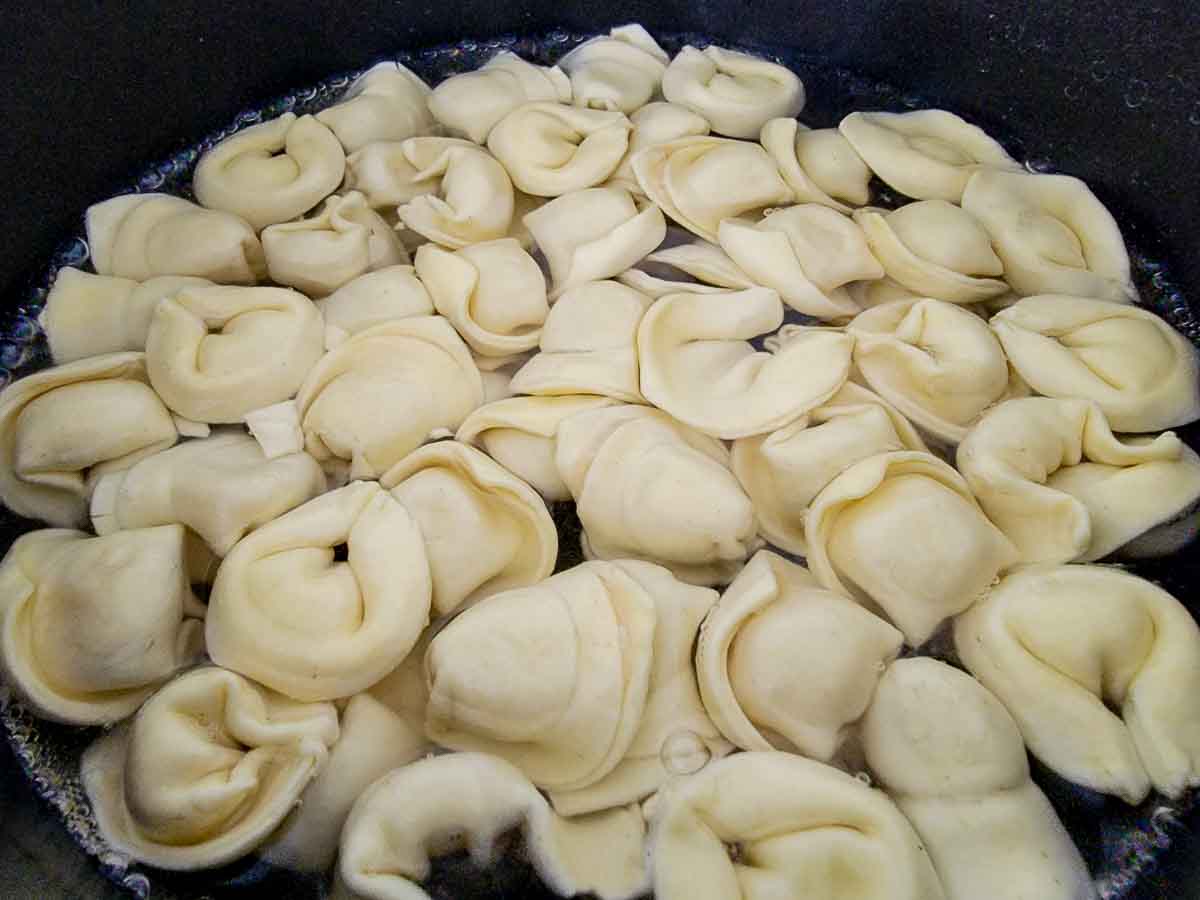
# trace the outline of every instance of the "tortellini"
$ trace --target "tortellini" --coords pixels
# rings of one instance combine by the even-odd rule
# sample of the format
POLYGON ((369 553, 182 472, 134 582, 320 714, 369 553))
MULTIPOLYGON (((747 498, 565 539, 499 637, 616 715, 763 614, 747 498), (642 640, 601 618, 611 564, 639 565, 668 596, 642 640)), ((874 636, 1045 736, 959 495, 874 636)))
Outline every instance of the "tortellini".
POLYGON ((313 208, 338 188, 345 171, 345 152, 334 131, 312 116, 287 112, 275 118, 249 127, 223 140, 199 158, 193 179, 193 191, 202 206, 237 214, 260 232, 266 226, 290 220, 313 208))
POLYGON ((651 146, 639 152, 632 160, 634 172, 644 194, 674 221, 711 243, 717 243, 718 226, 723 220, 792 202, 793 193, 781 177, 775 164, 760 145, 717 137, 697 136, 683 138, 651 146))
POLYGON ((841 771, 818 762, 782 752, 741 753, 712 764, 697 775, 672 782, 660 798, 650 834, 654 865, 654 896, 660 900, 757 900, 768 897, 826 897, 841 900, 941 900, 945 896, 929 857, 909 822, 885 795, 841 771))
POLYGON ((366 273, 347 283, 325 298, 315 301, 325 323, 325 346, 332 350, 352 335, 385 322, 416 316, 432 315, 435 311, 433 300, 412 266, 396 265, 366 273))
POLYGON ((645 105, 658 92, 669 61, 668 55, 642 26, 633 24, 611 29, 610 34, 587 40, 564 56, 559 65, 569 76, 572 88, 572 100, 578 106, 631 113, 645 105))
POLYGON ((374 209, 395 208, 423 195, 438 193, 440 182, 437 173, 421 172, 407 158, 404 141, 379 141, 367 144, 347 157, 345 177, 342 186, 343 191, 356 191, 363 194, 369 206, 374 209))
POLYGON ((415 261, 416 273, 428 291, 438 312, 449 320, 475 353, 489 357, 507 357, 536 348, 549 312, 545 278, 535 260, 512 237, 499 240, 474 244, 452 253, 430 242, 418 249, 415 261))
POLYGON ((306 297, 292 290, 270 287, 213 286, 184 289, 159 304, 152 319, 146 346, 146 365, 153 388, 173 411, 189 419, 209 423, 237 423, 250 411, 292 398, 324 350, 324 329, 320 313, 306 297))
POLYGON ((576 510, 583 528, 584 555, 600 559, 639 558, 667 567, 681 580, 699 584, 727 583, 757 545, 753 507, 729 468, 729 456, 724 444, 674 421, 661 411, 645 406, 624 405, 579 412, 558 425, 555 461, 559 472, 576 503, 576 510))
POLYGON ((873 773, 917 831, 936 868, 949 900, 977 900, 981 895, 995 900, 1094 900, 1098 896, 1083 860, 1043 792, 1031 780, 1025 747, 1015 722, 995 696, 966 674, 934 659, 912 658, 893 663, 883 675, 862 727, 864 754, 873 773))
POLYGON ((350 696, 373 685, 396 667, 416 643, 429 618, 432 580, 420 529, 404 506, 374 482, 356 482, 312 500, 248 534, 225 557, 213 586, 206 625, 207 648, 213 661, 298 700, 317 701, 350 696), (338 561, 335 550, 344 546, 347 559, 338 561))
POLYGON ((728 294, 675 294, 657 300, 643 318, 637 335, 642 392, 646 398, 680 421, 715 437, 731 439, 769 432, 792 421, 830 398, 845 383, 850 371, 853 338, 831 329, 797 327, 783 335, 775 352, 756 351, 747 340, 779 328, 783 321, 783 306, 774 290, 756 288, 728 294))
POLYGON ((1137 804, 1153 789, 1173 799, 1200 783, 1200 732, 1197 728, 1197 698, 1200 694, 1200 630, 1183 604, 1153 584, 1114 568, 1071 565, 1030 567, 1009 575, 955 625, 955 643, 960 657, 973 674, 1007 706, 1032 753, 1066 779, 1137 804))
POLYGON ((1099 408, 1085 401, 1026 398, 1005 402, 985 415, 958 447, 957 464, 986 513, 1020 550, 1022 562, 1091 561, 1101 559, 1142 535, 1146 552, 1171 552, 1170 525, 1200 500, 1200 458, 1170 431, 1155 437, 1116 438, 1099 408), (1166 526, 1168 546, 1153 548, 1155 526, 1166 526))
POLYGON ((553 197, 595 186, 606 180, 616 169, 627 149, 631 123, 622 112, 600 110, 549 102, 523 104, 505 116, 491 131, 487 140, 487 147, 504 166, 516 188, 530 195, 553 197))
POLYGON ((522 773, 501 759, 478 753, 455 753, 425 759, 399 769, 372 785, 356 802, 343 832, 339 857, 339 873, 342 886, 354 900, 431 900, 419 884, 431 874, 431 857, 466 848, 473 863, 482 868, 495 860, 506 832, 518 827, 524 839, 524 852, 540 878, 554 891, 565 896, 588 895, 604 900, 629 900, 645 893, 644 822, 637 808, 615 809, 595 816, 567 819, 558 815, 522 773))
POLYGON ((1132 283, 1128 253, 1119 228, 1112 215, 1081 180, 1064 175, 1032 174, 985 169, 972 176, 962 197, 962 207, 984 226, 1004 267, 1005 279, 1014 291, 1022 296, 1056 293, 1127 303, 1137 300, 1137 292, 1132 283))
POLYGON ((848 214, 853 206, 862 206, 868 202, 871 171, 845 137, 836 129, 809 129, 790 116, 770 120, 763 125, 759 138, 762 145, 778 166, 781 174, 799 203, 817 203, 848 214))
POLYGON ((380 483, 409 512, 421 533, 432 580, 432 607, 436 616, 444 616, 495 593, 536 583, 552 573, 558 553, 558 535, 543 501, 531 488, 481 452, 457 441, 439 441, 412 452, 381 477, 380 483))
POLYGON ((959 204, 970 176, 982 168, 1020 171, 1020 167, 999 144, 981 129, 944 110, 931 109, 900 113, 876 112, 854 112, 843 119, 839 126, 840 131, 874 173, 895 190, 917 200, 936 199, 959 204))
POLYGON ((850 282, 882 278, 884 271, 870 249, 862 231, 853 221, 828 207, 817 204, 802 204, 771 212, 755 224, 735 219, 722 221, 717 231, 721 249, 756 283, 775 290, 789 307, 807 315, 828 319, 844 318, 859 312, 858 307, 843 287, 850 282))
POLYGON ((711 45, 701 50, 689 45, 684 47, 673 59, 663 75, 662 90, 665 99, 691 109, 709 121, 714 132, 733 138, 755 139, 767 120, 779 117, 795 117, 806 102, 804 88, 799 78, 787 68, 767 60, 711 45))
POLYGON ((0 393, 0 500, 17 515, 40 519, 56 527, 74 527, 86 522, 88 503, 96 480, 106 472, 128 468, 141 459, 175 444, 179 434, 170 412, 150 386, 143 353, 125 352, 92 357, 40 371, 17 381, 0 393))
POLYGON ((297 397, 306 448, 325 467, 347 466, 351 478, 376 478, 440 429, 456 429, 471 411, 483 403, 483 381, 467 347, 447 321, 440 316, 417 316, 383 323, 358 332, 324 356, 310 372, 297 397))
POLYGON ((225 212, 205 209, 179 197, 155 193, 121 195, 89 207, 86 216, 86 229, 91 263, 98 274, 142 281, 168 275, 197 277, 228 284, 255 284, 266 272, 264 253, 254 229, 242 219, 225 212))
POLYGON ((1096 402, 1114 429, 1124 432, 1150 432, 1183 425, 1200 418, 1200 373, 1195 346, 1160 318, 1144 309, 1085 298, 1051 295, 1027 297, 993 316, 989 323, 1000 340, 1011 363, 1029 385, 1041 395, 1059 398, 1075 397, 1096 402))
POLYGON ((705 241, 693 241, 658 250, 648 255, 643 262, 647 268, 677 270, 698 281, 682 280, 670 271, 671 278, 659 277, 641 269, 631 269, 619 276, 621 282, 656 299, 673 293, 719 293, 750 288, 756 286, 750 277, 737 266, 721 248, 705 241))
POLYGON ((806 520, 807 560, 812 572, 824 587, 849 595, 871 609, 881 609, 914 647, 924 644, 945 619, 963 612, 1006 570, 1018 561, 1017 549, 981 511, 965 481, 953 468, 930 454, 913 451, 896 451, 869 457, 844 470, 817 495, 806 520))
POLYGON ((382 61, 366 71, 352 83, 341 101, 317 114, 316 119, 333 131, 347 153, 353 153, 369 143, 383 141, 399 141, 431 132, 435 123, 427 105, 431 90, 415 73, 399 63, 382 61))
POLYGON ((841 471, 856 462, 879 453, 898 450, 927 450, 926 446, 910 422, 893 407, 867 389, 848 381, 825 403, 772 433, 735 440, 731 450, 731 467, 753 504, 760 534, 771 543, 791 553, 803 555, 807 552, 804 530, 808 511, 817 494, 841 471))
POLYGON ((303 704, 274 693, 236 674, 216 667, 204 667, 177 677, 145 703, 132 722, 98 739, 84 754, 81 768, 82 780, 104 840, 111 848, 157 868, 186 871, 217 867, 244 856, 269 837, 297 803, 305 787, 320 773, 339 734, 337 711, 331 703, 303 704))
POLYGON ((881 671, 900 651, 903 639, 899 631, 844 596, 822 589, 806 569, 765 550, 757 553, 728 587, 703 624, 696 656, 696 667, 705 706, 725 737, 746 750, 792 750, 827 763, 838 753, 851 725, 865 713, 881 671))
POLYGON ((906 205, 889 213, 869 208, 855 212, 854 218, 861 226, 871 249, 890 278, 919 295, 959 303, 977 303, 1005 294, 1010 288, 1000 278, 1005 272, 1004 265, 993 250, 988 233, 977 220, 957 206, 942 200, 927 200, 906 205))
POLYGON ((198 661, 203 655, 204 607, 189 587, 189 538, 181 526, 164 526, 97 538, 70 529, 43 529, 19 536, 0 564, 0 668, 6 683, 41 717, 76 725, 109 724, 131 715, 155 689, 177 671, 198 661))
POLYGON ((855 337, 854 362, 866 383, 919 427, 940 441, 957 444, 985 411, 1006 398, 1028 395, 1028 388, 1011 371, 1002 346, 983 319, 968 310, 940 300, 918 299, 891 301, 859 314, 846 328, 855 337))
POLYGON ((278 284, 293 287, 312 297, 326 296, 366 272, 409 262, 408 255, 393 229, 369 206, 361 193, 352 191, 343 196, 333 195, 327 199, 319 212, 310 218, 270 226, 263 231, 262 240, 271 279, 278 284))
POLYGON ((268 460, 255 439, 239 431, 227 431, 199 440, 189 441, 145 458, 128 469, 102 475, 97 482, 91 503, 92 523, 98 534, 177 523, 185 525, 207 543, 215 555, 223 557, 245 534, 325 491, 325 475, 314 459, 303 451, 268 460))
POLYGON ((608 185, 619 187, 641 195, 641 189, 633 169, 632 160, 641 151, 649 147, 686 137, 708 135, 710 130, 707 120, 683 106, 662 101, 649 103, 630 113, 629 117, 632 128, 625 157, 609 179, 608 185))

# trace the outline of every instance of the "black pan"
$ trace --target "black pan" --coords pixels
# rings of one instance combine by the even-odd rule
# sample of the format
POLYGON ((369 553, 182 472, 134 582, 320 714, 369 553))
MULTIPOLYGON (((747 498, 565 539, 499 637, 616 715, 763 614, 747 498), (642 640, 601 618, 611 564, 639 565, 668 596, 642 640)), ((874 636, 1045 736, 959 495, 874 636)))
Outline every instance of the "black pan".
MULTIPOLYGON (((286 96, 302 106, 322 99, 307 87, 406 50, 471 39, 457 48, 417 53, 405 60, 427 77, 476 66, 501 43, 549 63, 583 34, 639 20, 674 48, 683 39, 715 41, 777 55, 804 76, 811 101, 802 116, 810 125, 830 125, 851 108, 944 106, 977 121, 1036 169, 1082 176, 1117 215, 1133 252, 1143 297, 1195 341, 1200 336, 1200 183, 1200 66, 1193 52, 1200 39, 1200 20, 1186 9, 1120 3, 1056 4, 895 2, 754 5, 713 0, 593 4, 565 1, 514 4, 479 2, 401 6, 393 3, 294 4, 273 0, 219 5, 186 0, 169 4, 13 6, 5 11, 0 59, 0 121, 7 130, 0 165, 7 202, 0 204, 0 290, 0 366, 19 374, 41 356, 29 315, 52 264, 72 261, 84 207, 117 191, 187 183, 188 146, 235 123, 239 111, 261 109, 286 96)), ((44 727, 11 710, 2 720, 18 756, 0 755, 0 897, 104 897, 149 891, 149 897, 311 897, 312 886, 252 864, 234 866, 213 879, 103 869, 124 875, 124 892, 114 888, 53 823, 51 808, 73 820, 75 838, 89 834, 68 775, 70 758, 88 737, 70 729, 44 727), (37 795, 24 784, 20 766, 33 769, 37 795)), ((1191 796, 1170 807, 1151 801, 1136 810, 1065 785, 1039 769, 1037 776, 1077 839, 1109 900, 1195 900, 1200 897, 1200 845, 1191 796)), ((439 867, 437 897, 547 897, 516 862, 480 875, 453 858, 439 867)), ((1200 547, 1137 569, 1191 604, 1200 580, 1200 547)), ((32 524, 0 512, 0 549, 32 524)), ((1196 447, 1200 429, 1183 435, 1196 447)))

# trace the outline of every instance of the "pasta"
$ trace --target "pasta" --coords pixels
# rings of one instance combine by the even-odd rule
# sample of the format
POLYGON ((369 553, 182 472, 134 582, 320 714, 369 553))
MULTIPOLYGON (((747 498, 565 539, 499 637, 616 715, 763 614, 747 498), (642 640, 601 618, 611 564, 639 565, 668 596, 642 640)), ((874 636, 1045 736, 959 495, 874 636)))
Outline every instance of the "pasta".
POLYGON ((632 160, 641 150, 681 138, 707 135, 710 130, 707 120, 683 106, 663 101, 653 101, 627 114, 632 127, 628 141, 628 148, 622 160, 606 184, 641 195, 641 188, 633 169, 632 160))
POLYGON ((608 35, 588 40, 564 56, 559 65, 570 77, 573 102, 578 106, 631 113, 646 104, 659 90, 669 59, 668 55, 642 26, 634 24, 613 28, 608 35))
POLYGON ((347 192, 361 192, 370 208, 378 210, 398 207, 420 196, 438 193, 440 181, 437 173, 421 172, 410 162, 406 154, 404 141, 374 141, 351 153, 346 159, 346 170, 341 189, 347 192))
POLYGON ((318 113, 316 118, 334 133, 349 155, 370 143, 382 141, 401 141, 407 138, 431 133, 435 122, 427 106, 431 90, 415 73, 399 63, 381 61, 352 82, 341 102, 318 113))
POLYGON ((325 322, 325 347, 332 350, 354 334, 385 322, 416 316, 432 315, 435 310, 433 300, 412 266, 395 265, 368 272, 348 282, 325 298, 314 301, 325 322))
POLYGON ((792 190, 797 202, 821 204, 843 213, 849 213, 852 206, 863 206, 868 202, 871 171, 846 138, 836 129, 810 129, 789 116, 769 120, 764 124, 759 136, 760 143, 776 163, 785 181, 792 190))

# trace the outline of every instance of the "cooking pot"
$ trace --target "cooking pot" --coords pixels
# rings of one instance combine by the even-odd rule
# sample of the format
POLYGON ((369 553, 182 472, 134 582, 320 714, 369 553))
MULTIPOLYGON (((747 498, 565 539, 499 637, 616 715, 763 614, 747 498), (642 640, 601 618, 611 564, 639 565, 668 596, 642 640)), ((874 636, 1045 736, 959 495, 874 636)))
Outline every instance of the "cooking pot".
MULTIPOLYGON (((130 186, 139 172, 277 96, 403 50, 508 35, 541 38, 538 48, 567 47, 573 37, 635 20, 657 34, 683 34, 780 55, 805 75, 810 99, 804 119, 827 125, 854 105, 943 106, 978 122, 1034 168, 1082 176, 1116 215, 1137 261, 1143 293, 1195 342, 1200 336, 1200 57, 1200 20, 1186 4, 1154 5, 1099 0, 1032 4, 1007 0, 966 3, 890 0, 743 3, 712 0, 609 1, 400 3, 369 0, 338 4, 177 0, 170 3, 131 2, 11 4, 5 11, 0 71, 0 118, 8 132, 0 148, 0 231, 6 244, 0 259, 0 366, 26 303, 53 255, 80 227, 85 206, 130 186)), ((1090 861, 1112 875, 1110 896, 1136 900, 1200 898, 1200 845, 1196 817, 1119 810, 1036 772, 1090 861)), ((122 896, 53 822, 54 810, 31 791, 11 752, 0 754, 0 893, 7 897, 61 898, 122 896)), ((239 869, 222 882, 174 877, 124 885, 155 897, 294 896, 279 874, 239 869)), ((1200 612, 1200 548, 1139 568, 1200 612)), ((471 878, 447 897, 536 897, 519 873, 502 869, 487 879, 471 878)), ((0 512, 0 550, 30 525, 0 512)), ((37 791, 62 805, 54 783, 41 783, 37 791)), ((1193 426, 1183 436, 1196 447, 1200 431, 1193 426)))

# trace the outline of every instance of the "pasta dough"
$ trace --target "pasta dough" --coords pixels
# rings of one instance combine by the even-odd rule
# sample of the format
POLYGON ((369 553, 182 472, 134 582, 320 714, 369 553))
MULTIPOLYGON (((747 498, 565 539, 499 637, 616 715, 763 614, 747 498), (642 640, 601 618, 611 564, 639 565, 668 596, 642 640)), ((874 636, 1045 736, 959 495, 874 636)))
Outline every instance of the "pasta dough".
POLYGON ((407 138, 431 133, 435 123, 427 105, 431 90, 415 73, 399 63, 384 61, 370 68, 353 82, 340 102, 321 111, 316 118, 334 133, 347 153, 353 153, 369 143, 381 141, 401 141, 407 138))
POLYGON ((382 268, 359 276, 315 303, 325 322, 325 344, 327 349, 332 349, 345 341, 349 336, 385 322, 416 316, 430 315, 434 313, 434 304, 425 286, 417 276, 413 267, 404 264, 382 268))
POLYGON ((437 193, 441 181, 436 173, 419 172, 406 156, 404 141, 375 141, 348 155, 342 190, 361 192, 372 209, 395 208, 420 196, 437 193))
POLYGON ((614 28, 607 34, 586 41, 561 58, 560 65, 570 78, 573 102, 579 106, 597 109, 614 110, 629 114, 642 107, 658 92, 669 60, 668 55, 641 25, 633 24, 614 28))
POLYGON ((693 241, 654 251, 645 258, 646 268, 676 270, 697 281, 673 280, 680 277, 669 271, 671 278, 659 277, 641 269, 630 269, 618 277, 622 283, 656 299, 673 293, 719 293, 750 288, 755 286, 748 275, 737 266, 721 248, 705 241, 693 241))
POLYGON ((633 169, 632 160, 641 150, 684 137, 708 135, 710 128, 707 120, 683 106, 662 101, 654 101, 628 113, 632 128, 625 156, 608 181, 608 185, 621 188, 640 195, 641 189, 633 169))
POLYGON ((779 168, 781 174, 799 203, 817 203, 848 214, 853 206, 862 206, 868 202, 871 171, 844 136, 836 129, 811 130, 790 116, 772 119, 764 124, 759 136, 760 142, 779 168))

